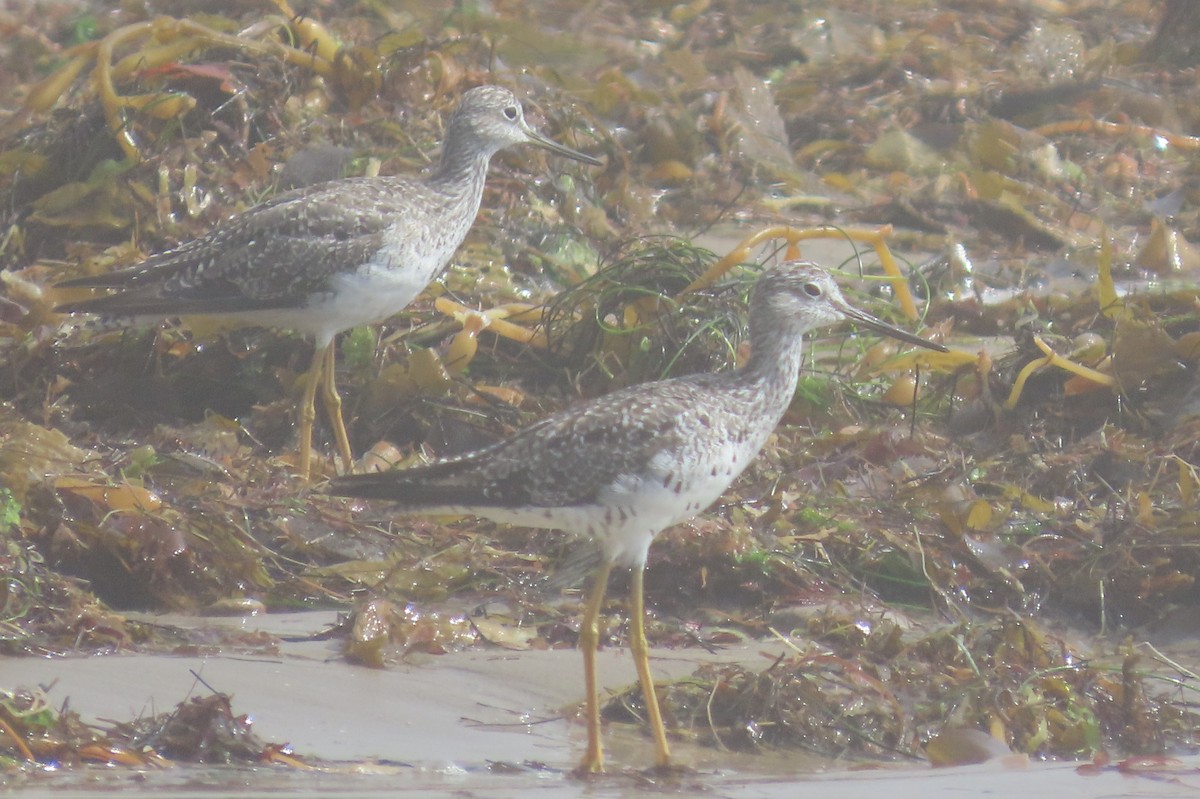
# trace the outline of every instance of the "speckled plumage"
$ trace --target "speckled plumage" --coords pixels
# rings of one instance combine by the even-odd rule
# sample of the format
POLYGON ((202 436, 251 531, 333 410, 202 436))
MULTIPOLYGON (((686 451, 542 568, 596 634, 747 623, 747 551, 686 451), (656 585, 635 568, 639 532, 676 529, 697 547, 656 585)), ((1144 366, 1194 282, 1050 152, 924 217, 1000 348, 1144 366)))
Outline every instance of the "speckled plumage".
POLYGON ((333 482, 333 493, 393 500, 406 513, 468 513, 513 523, 570 530, 602 540, 607 558, 640 567, 653 537, 665 527, 695 515, 714 501, 757 455, 789 404, 800 371, 802 332, 840 320, 848 307, 831 277, 813 264, 790 262, 765 272, 754 289, 749 311, 752 358, 739 370, 717 374, 696 374, 634 386, 574 406, 539 421, 487 449, 413 468, 345 478, 333 482), (820 292, 817 298, 805 293, 805 287, 820 292))
POLYGON ((706 508, 750 462, 774 427, 769 416, 781 414, 795 384, 785 385, 788 374, 784 368, 778 381, 731 385, 727 375, 697 375, 624 389, 544 419, 486 450, 406 470, 359 476, 335 482, 333 492, 395 500, 403 512, 472 514, 516 524, 566 529, 601 540, 608 558, 640 567, 653 536, 665 527, 692 516, 706 508), (752 428, 746 420, 765 417, 767 421, 752 428))
MULTIPOLYGON (((309 375, 314 382, 327 364, 332 371, 332 339, 343 330, 381 320, 403 309, 440 273, 467 234, 477 215, 491 156, 507 146, 527 142, 593 165, 601 162, 544 138, 525 123, 520 103, 508 89, 484 85, 466 92, 449 120, 439 165, 425 178, 405 176, 341 179, 287 192, 220 223, 207 234, 118 272, 63 281, 59 286, 116 289, 116 293, 61 305, 58 312, 99 314, 133 321, 183 315, 212 315, 253 325, 291 329, 314 336, 317 351, 309 375)), ((348 469, 350 453, 330 373, 322 390, 337 433, 341 455, 348 469)), ((301 408, 301 474, 307 478, 306 423, 311 434, 311 409, 301 408)))
POLYGON ((654 537, 666 527, 696 515, 716 500, 759 452, 787 408, 794 391, 801 363, 802 333, 847 318, 921 346, 944 349, 870 317, 846 303, 831 276, 813 264, 790 261, 764 272, 753 292, 749 308, 751 357, 740 370, 717 374, 697 374, 630 387, 561 411, 484 450, 414 468, 341 478, 332 482, 332 494, 392 500, 402 513, 473 514, 509 523, 562 529, 592 537, 602 544, 605 560, 589 596, 581 638, 588 678, 589 746, 581 770, 598 771, 602 768, 592 655, 597 637, 596 622, 607 576, 615 562, 634 567, 631 643, 655 733, 660 767, 667 765, 669 754, 645 657, 641 584, 647 552, 654 537))
POLYGON ((591 163, 596 161, 544 139, 525 125, 519 102, 508 89, 484 85, 466 92, 449 121, 439 165, 428 177, 404 176, 340 179, 283 193, 218 224, 208 233, 121 271, 63 281, 59 286, 119 289, 118 293, 61 305, 60 312, 83 312, 125 317, 159 317, 177 315, 235 316, 257 326, 285 327, 316 336, 319 348, 339 331, 377 321, 404 308, 445 266, 472 225, 479 209, 490 158, 502 148, 527 141, 591 163), (375 303, 338 303, 338 294, 358 282, 382 295, 375 303))

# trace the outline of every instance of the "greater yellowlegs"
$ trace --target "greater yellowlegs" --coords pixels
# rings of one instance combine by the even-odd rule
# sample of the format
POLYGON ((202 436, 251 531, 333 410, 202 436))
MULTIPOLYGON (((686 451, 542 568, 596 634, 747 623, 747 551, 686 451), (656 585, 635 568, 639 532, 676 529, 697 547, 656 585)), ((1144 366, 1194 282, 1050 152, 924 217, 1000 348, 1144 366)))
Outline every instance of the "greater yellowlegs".
POLYGON ((205 235, 150 258, 133 268, 63 281, 58 286, 115 289, 116 293, 58 306, 60 312, 85 312, 137 322, 172 316, 201 315, 226 317, 248 325, 291 329, 314 336, 315 350, 307 375, 299 413, 299 476, 308 480, 316 393, 319 386, 345 470, 350 470, 352 455, 334 379, 334 335, 350 328, 382 320, 406 307, 443 268, 465 237, 478 212, 491 156, 510 145, 528 143, 595 166, 603 162, 546 138, 526 124, 521 103, 508 89, 483 85, 465 93, 448 121, 440 161, 430 175, 340 179, 281 194, 217 225, 205 235))
POLYGON ((751 354, 745 365, 734 372, 692 375, 634 386, 563 410, 484 450, 418 467, 335 479, 330 488, 332 494, 394 501, 402 513, 475 515, 518 525, 555 528, 592 537, 602 546, 603 560, 588 591, 580 632, 587 697, 588 745, 579 771, 589 773, 603 770, 595 663, 599 614, 611 568, 620 563, 632 568, 630 643, 661 767, 670 765, 670 752, 649 667, 644 629, 644 567, 650 543, 661 530, 700 513, 718 498, 759 452, 791 401, 800 371, 802 333, 845 319, 919 346, 942 351, 946 349, 885 323, 847 304, 831 275, 811 263, 791 261, 765 271, 754 288, 749 307, 751 354))

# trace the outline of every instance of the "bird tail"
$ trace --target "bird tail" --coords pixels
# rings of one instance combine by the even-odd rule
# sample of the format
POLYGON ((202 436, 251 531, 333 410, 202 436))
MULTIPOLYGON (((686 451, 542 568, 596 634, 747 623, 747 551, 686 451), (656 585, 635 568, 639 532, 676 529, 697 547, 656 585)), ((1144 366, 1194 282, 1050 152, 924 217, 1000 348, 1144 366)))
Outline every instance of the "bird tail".
POLYGON ((83 313, 112 316, 122 316, 126 318, 133 318, 133 314, 122 314, 111 310, 111 304, 105 301, 110 300, 110 296, 104 296, 62 303, 55 306, 54 311, 58 313, 68 314, 83 313))
POLYGON ((338 496, 385 500, 397 503, 403 512, 458 513, 490 504, 477 486, 471 485, 472 481, 455 479, 470 466, 464 463, 453 461, 444 461, 408 469, 338 477, 331 481, 327 489, 328 493, 338 496))
POLYGON ((82 276, 59 281, 54 284, 54 288, 120 288, 126 286, 129 281, 129 270, 116 270, 103 274, 82 276))

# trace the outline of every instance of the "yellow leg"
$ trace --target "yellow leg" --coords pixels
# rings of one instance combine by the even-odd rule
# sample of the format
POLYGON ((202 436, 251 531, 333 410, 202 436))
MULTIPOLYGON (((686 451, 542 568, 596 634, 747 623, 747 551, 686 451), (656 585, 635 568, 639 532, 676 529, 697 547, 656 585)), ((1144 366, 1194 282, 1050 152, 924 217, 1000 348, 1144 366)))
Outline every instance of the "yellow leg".
POLYGON ((593 576, 593 583, 589 590, 580 627, 579 646, 583 652, 588 732, 588 741, 586 755, 575 773, 583 775, 603 772, 603 757, 601 739, 599 697, 596 676, 596 653, 599 640, 599 615, 613 563, 606 559, 593 576))
POLYGON ((634 568, 632 578, 632 599, 630 645, 646 705, 646 710, 656 747, 656 763, 659 768, 668 768, 670 764, 670 751, 648 659, 648 648, 645 635, 644 622, 644 565, 634 568))
POLYGON ((332 342, 324 349, 314 350, 313 358, 309 369, 305 376, 304 391, 298 411, 299 425, 299 446, 298 463, 299 477, 304 482, 308 482, 310 473, 312 433, 315 416, 315 397, 325 358, 325 350, 332 349, 332 342))
POLYGON ((324 351, 320 388, 324 406, 335 436, 336 442, 344 473, 352 472, 353 457, 342 413, 342 401, 335 384, 335 363, 336 349, 332 342, 324 351))

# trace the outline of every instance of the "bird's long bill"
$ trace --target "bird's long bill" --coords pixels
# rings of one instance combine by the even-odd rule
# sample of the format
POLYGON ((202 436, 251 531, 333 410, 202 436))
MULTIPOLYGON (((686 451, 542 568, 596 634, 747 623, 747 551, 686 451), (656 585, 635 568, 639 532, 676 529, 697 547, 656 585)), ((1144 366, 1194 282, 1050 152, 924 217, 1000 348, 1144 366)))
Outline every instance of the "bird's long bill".
POLYGON ((927 340, 900 328, 885 322, 847 304, 839 308, 848 319, 856 324, 873 330, 904 342, 941 352, 949 351, 944 345, 927 340))
POLYGON ((524 131, 530 143, 560 155, 595 166, 602 166, 604 162, 591 156, 569 148, 542 135, 526 125, 524 131))

